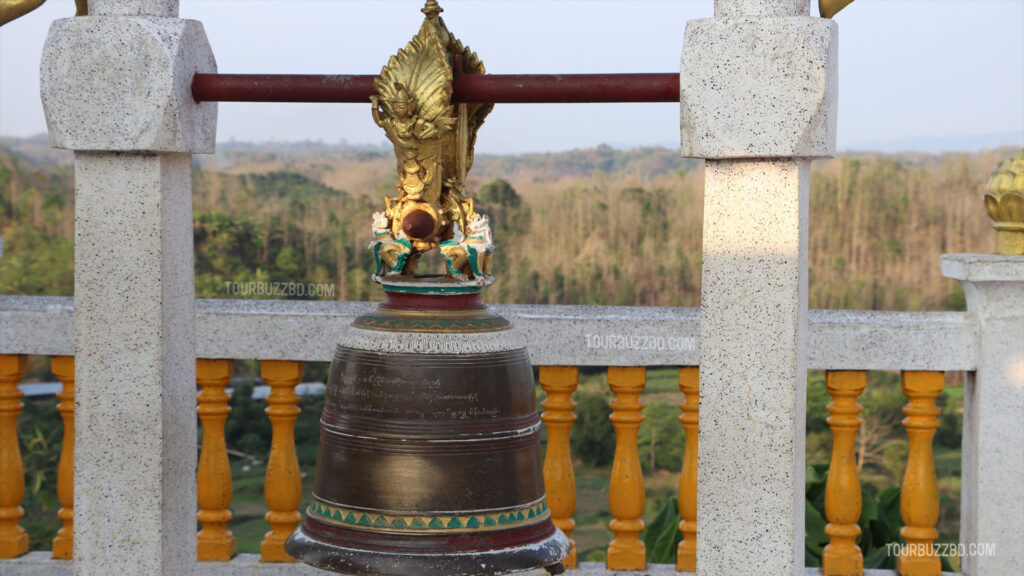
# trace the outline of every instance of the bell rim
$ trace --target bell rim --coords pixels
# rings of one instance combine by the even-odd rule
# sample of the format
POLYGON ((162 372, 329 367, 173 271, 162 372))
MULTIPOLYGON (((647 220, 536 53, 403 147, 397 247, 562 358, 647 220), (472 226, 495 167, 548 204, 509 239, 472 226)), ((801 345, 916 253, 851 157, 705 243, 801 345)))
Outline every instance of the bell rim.
MULTIPOLYGON (((450 551, 417 552, 376 550, 345 546, 317 539, 305 532, 306 522, 302 523, 287 540, 284 550, 293 558, 320 569, 357 576, 493 576, 559 565, 570 553, 570 542, 563 532, 548 520, 544 523, 551 529, 541 538, 512 546, 450 551)), ((523 528, 506 531, 510 533, 522 532, 523 528)))

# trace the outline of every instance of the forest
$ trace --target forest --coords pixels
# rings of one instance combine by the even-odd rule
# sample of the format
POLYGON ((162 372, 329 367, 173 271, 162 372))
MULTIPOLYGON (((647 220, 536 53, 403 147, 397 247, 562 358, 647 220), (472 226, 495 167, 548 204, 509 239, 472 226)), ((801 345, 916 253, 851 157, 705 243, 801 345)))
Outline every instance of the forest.
MULTIPOLYGON (((691 306, 699 304, 703 178, 702 164, 665 149, 618 150, 604 147, 553 154, 478 157, 467 187, 482 211, 490 216, 498 248, 495 267, 499 280, 486 294, 490 302, 526 303, 691 306)), ((361 150, 309 144, 269 146, 225 145, 217 155, 196 158, 193 176, 197 297, 226 298, 225 282, 263 281, 335 284, 334 299, 373 300, 383 297, 370 278, 372 258, 367 248, 371 212, 382 209, 384 194, 394 194, 396 175, 390 150, 361 150)), ((981 200, 983 186, 998 164, 1014 151, 1004 149, 970 154, 924 155, 847 154, 812 165, 810 228, 810 307, 817 308, 932 310, 963 307, 963 298, 955 284, 941 277, 937 256, 952 252, 993 252, 995 237, 981 200)), ((70 295, 73 287, 73 174, 70 157, 45 148, 44 141, 0 139, 0 229, 5 245, 0 265, 0 293, 70 295)))
MULTIPOLYGON (((664 149, 618 150, 601 145, 591 150, 512 156, 478 156, 467 189, 491 220, 498 249, 494 267, 499 281, 485 293, 489 302, 514 303, 699 306, 703 188, 703 164, 664 149)), ((197 297, 236 298, 224 288, 229 282, 289 282, 330 285, 337 300, 380 300, 383 292, 371 281, 370 214, 383 208, 383 195, 395 193, 395 168, 391 150, 307 143, 266 145, 226 144, 213 156, 196 156, 193 172, 194 229, 197 297)), ((1004 149, 965 154, 907 154, 848 153, 812 165, 810 224, 810 307, 889 310, 964 310, 964 292, 939 274, 938 255, 953 252, 993 252, 996 238, 982 204, 982 191, 988 178, 1016 150, 1004 149)), ((72 158, 37 139, 0 139, 0 294, 71 295, 73 290, 74 192, 72 158)), ((865 422, 858 440, 858 469, 875 517, 864 520, 864 551, 876 551, 869 566, 889 566, 874 540, 898 539, 898 489, 907 452, 897 373, 871 373, 862 401, 865 422)), ((579 418, 571 440, 578 468, 577 539, 583 559, 601 560, 608 539, 607 478, 615 438, 608 419, 610 394, 602 370, 584 368, 577 397, 579 418)), ((262 476, 271 430, 248 386, 259 384, 257 363, 240 358, 228 432, 236 484, 233 528, 242 551, 255 551, 266 525, 262 519, 262 476)), ((672 368, 650 369, 640 444, 648 491, 646 520, 672 531, 670 513, 681 463, 684 434, 678 421, 680 397, 672 368)), ((47 526, 55 527, 54 468, 61 428, 50 400, 29 402, 20 424, 30 490, 26 505, 41 528, 32 545, 46 547, 47 526)), ((948 374, 935 446, 942 504, 939 526, 943 541, 955 540, 959 529, 962 374, 948 374)), ((807 454, 808 474, 808 566, 819 561, 823 535, 821 496, 831 442, 826 420, 824 374, 812 371, 808 380, 807 454)), ((297 435, 302 470, 313 470, 320 400, 306 397, 297 435)), ((33 358, 30 379, 51 380, 45 359, 33 358)), ((306 369, 306 381, 323 381, 327 366, 311 364, 306 369)), ((440 272, 439 259, 424 261, 440 272)))

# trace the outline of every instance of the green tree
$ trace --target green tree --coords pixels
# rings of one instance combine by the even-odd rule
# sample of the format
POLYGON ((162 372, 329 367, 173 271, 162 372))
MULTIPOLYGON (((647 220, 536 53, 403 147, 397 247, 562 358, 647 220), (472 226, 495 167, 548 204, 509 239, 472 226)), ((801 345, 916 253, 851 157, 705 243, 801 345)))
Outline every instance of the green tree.
POLYGON ((638 441, 641 464, 645 473, 651 473, 655 470, 666 470, 678 472, 682 465, 685 443, 685 433, 679 420, 680 410, 676 407, 660 402, 655 402, 648 405, 645 410, 645 420, 641 425, 638 441))
POLYGON ((225 431, 227 445, 257 459, 265 459, 269 453, 270 442, 272 433, 269 419, 264 412, 266 403, 252 398, 253 390, 253 382, 245 381, 235 387, 229 404, 232 410, 227 420, 225 431))
POLYGON ((60 527, 60 522, 56 514, 59 507, 56 491, 58 464, 61 450, 63 429, 55 398, 41 400, 27 399, 19 421, 19 440, 25 480, 25 495, 21 504, 26 512, 20 523, 29 535, 31 550, 49 550, 53 539, 60 527))
POLYGON ((614 456, 615 440, 614 430, 609 418, 611 414, 611 409, 606 399, 602 396, 593 394, 579 393, 577 398, 578 406, 576 410, 578 419, 570 440, 572 453, 583 462, 592 466, 604 466, 610 464, 614 456))
POLYGON ((480 213, 487 215, 490 220, 496 245, 493 267, 496 274, 507 277, 512 271, 511 263, 518 259, 520 239, 530 230, 531 220, 531 211, 510 183, 502 179, 495 179, 482 187, 475 196, 476 200, 475 209, 480 213))

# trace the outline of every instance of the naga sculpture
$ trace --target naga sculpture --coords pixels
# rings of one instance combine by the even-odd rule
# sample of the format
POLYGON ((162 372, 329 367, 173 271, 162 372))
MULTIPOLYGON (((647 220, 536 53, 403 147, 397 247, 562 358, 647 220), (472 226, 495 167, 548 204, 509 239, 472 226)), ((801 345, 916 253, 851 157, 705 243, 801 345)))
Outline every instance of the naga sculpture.
POLYGON ((465 179, 473 161, 473 149, 477 131, 494 104, 451 103, 454 76, 485 73, 484 66, 477 56, 450 33, 439 15, 442 10, 435 1, 429 1, 422 10, 426 17, 417 35, 389 61, 375 81, 377 95, 371 98, 373 118, 394 146, 398 176, 397 197, 385 197, 385 211, 374 213, 372 249, 377 263, 375 279, 385 280, 391 277, 414 277, 420 255, 439 248, 447 264, 447 275, 457 281, 483 285, 491 283, 490 264, 494 246, 487 217, 476 212, 473 199, 465 197, 465 179))

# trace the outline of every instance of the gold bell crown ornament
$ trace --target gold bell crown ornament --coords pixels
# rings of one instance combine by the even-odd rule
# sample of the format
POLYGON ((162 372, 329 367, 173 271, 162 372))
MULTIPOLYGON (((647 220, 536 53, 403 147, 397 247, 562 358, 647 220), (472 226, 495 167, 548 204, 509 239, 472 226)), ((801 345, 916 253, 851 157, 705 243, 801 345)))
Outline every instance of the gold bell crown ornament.
POLYGON ((1015 157, 1002 163, 999 169, 989 180, 984 198, 988 214, 993 221, 993 226, 997 231, 997 253, 1007 255, 1024 255, 1024 150, 1021 150, 1015 157))
POLYGON ((331 366, 321 424, 321 440, 312 497, 303 522, 286 544, 286 552, 299 560, 324 569, 358 575, 429 576, 489 575, 539 568, 559 573, 570 546, 567 537, 553 525, 545 498, 533 372, 524 342, 508 321, 489 311, 480 301, 480 292, 495 280, 490 268, 494 245, 488 220, 465 193, 465 177, 471 166, 476 133, 493 104, 451 104, 454 76, 485 73, 483 63, 448 31, 433 0, 422 9, 426 17, 416 36, 390 60, 374 83, 377 94, 371 98, 373 118, 394 145, 398 178, 395 197, 385 197, 385 209, 373 215, 371 246, 376 264, 374 279, 383 286, 387 298, 375 311, 356 319, 340 340, 331 366), (434 249, 443 253, 446 270, 436 274, 416 274, 421 255, 434 249))

